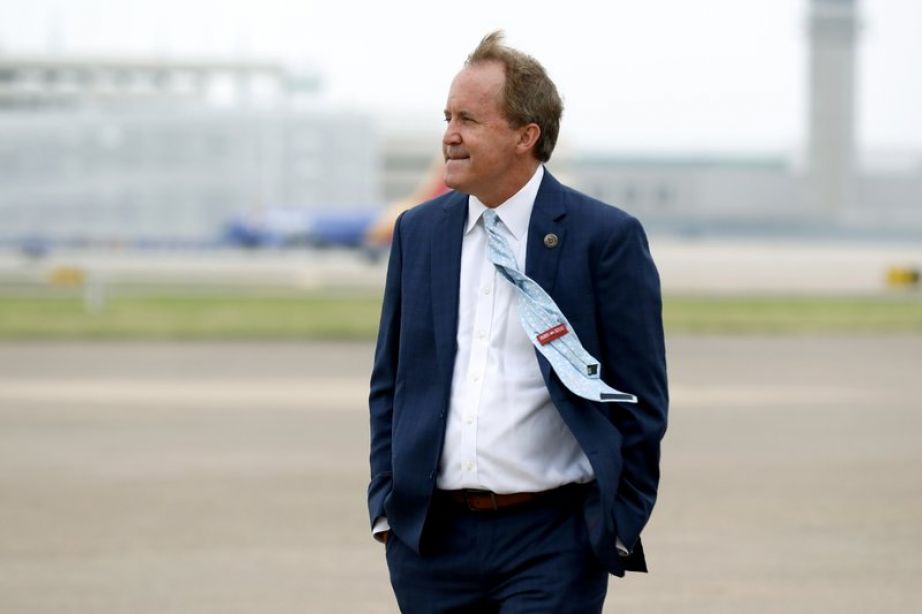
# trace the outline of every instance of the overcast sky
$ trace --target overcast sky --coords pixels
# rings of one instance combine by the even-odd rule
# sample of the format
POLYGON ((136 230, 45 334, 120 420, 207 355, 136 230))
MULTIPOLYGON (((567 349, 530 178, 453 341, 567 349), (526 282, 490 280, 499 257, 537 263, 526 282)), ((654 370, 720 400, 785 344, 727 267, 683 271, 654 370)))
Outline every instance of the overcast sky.
MULTIPOLYGON (((447 3, 419 0, 368 2, 341 0, 0 0, 0 53, 39 52, 150 56, 273 59, 319 71, 327 99, 335 104, 381 113, 402 112, 439 131, 447 87, 466 55, 488 30, 504 28, 509 43, 536 56, 547 68, 564 97, 566 109, 562 133, 570 147, 636 152, 670 151, 786 153, 799 150, 804 138, 807 0, 624 0, 560 2, 477 0, 447 3)), ((859 0, 863 21, 858 64, 858 131, 861 147, 877 150, 922 150, 922 0, 859 0)))

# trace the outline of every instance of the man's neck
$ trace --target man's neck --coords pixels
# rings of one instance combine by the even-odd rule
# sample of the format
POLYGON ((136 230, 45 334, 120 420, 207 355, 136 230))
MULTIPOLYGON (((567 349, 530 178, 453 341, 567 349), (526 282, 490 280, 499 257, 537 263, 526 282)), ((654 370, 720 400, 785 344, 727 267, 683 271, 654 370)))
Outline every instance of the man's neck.
POLYGON ((538 160, 532 159, 525 164, 518 166, 508 177, 503 186, 500 186, 494 193, 484 194, 475 194, 481 203, 490 208, 494 208, 502 204, 522 189, 522 188, 534 175, 541 163, 538 160))

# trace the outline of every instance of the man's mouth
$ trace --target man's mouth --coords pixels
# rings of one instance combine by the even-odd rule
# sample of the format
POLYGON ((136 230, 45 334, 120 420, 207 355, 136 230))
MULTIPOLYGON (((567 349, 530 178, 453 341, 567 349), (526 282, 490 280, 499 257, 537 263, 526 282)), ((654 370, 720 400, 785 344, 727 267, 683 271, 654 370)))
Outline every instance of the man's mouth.
POLYGON ((454 161, 463 160, 469 159, 469 154, 462 152, 452 152, 450 151, 445 153, 445 159, 446 163, 450 161, 454 161))

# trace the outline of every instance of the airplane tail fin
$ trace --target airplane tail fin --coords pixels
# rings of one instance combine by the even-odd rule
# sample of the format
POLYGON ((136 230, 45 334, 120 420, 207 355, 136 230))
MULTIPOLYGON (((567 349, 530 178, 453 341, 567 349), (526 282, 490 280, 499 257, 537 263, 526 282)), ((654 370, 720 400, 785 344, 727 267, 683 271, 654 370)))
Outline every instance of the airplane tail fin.
POLYGON ((444 161, 440 153, 432 161, 425 174, 413 193, 396 201, 386 208, 382 213, 370 226, 366 234, 366 244, 375 247, 383 247, 390 244, 393 234, 393 228, 397 218, 402 212, 411 208, 416 205, 434 198, 450 190, 444 182, 444 161))

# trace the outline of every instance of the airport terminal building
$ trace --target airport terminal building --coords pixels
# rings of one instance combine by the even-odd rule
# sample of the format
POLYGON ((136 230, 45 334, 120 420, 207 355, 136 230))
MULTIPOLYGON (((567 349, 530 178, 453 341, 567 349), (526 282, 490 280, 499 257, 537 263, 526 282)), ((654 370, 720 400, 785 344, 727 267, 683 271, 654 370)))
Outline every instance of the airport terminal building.
POLYGON ((378 157, 371 120, 363 115, 310 108, 317 79, 292 73, 275 64, 45 57, 0 57, 0 241, 11 243, 31 238, 79 244, 200 243, 217 239, 222 225, 234 216, 272 206, 291 205, 328 208, 368 206, 378 202, 378 157))

